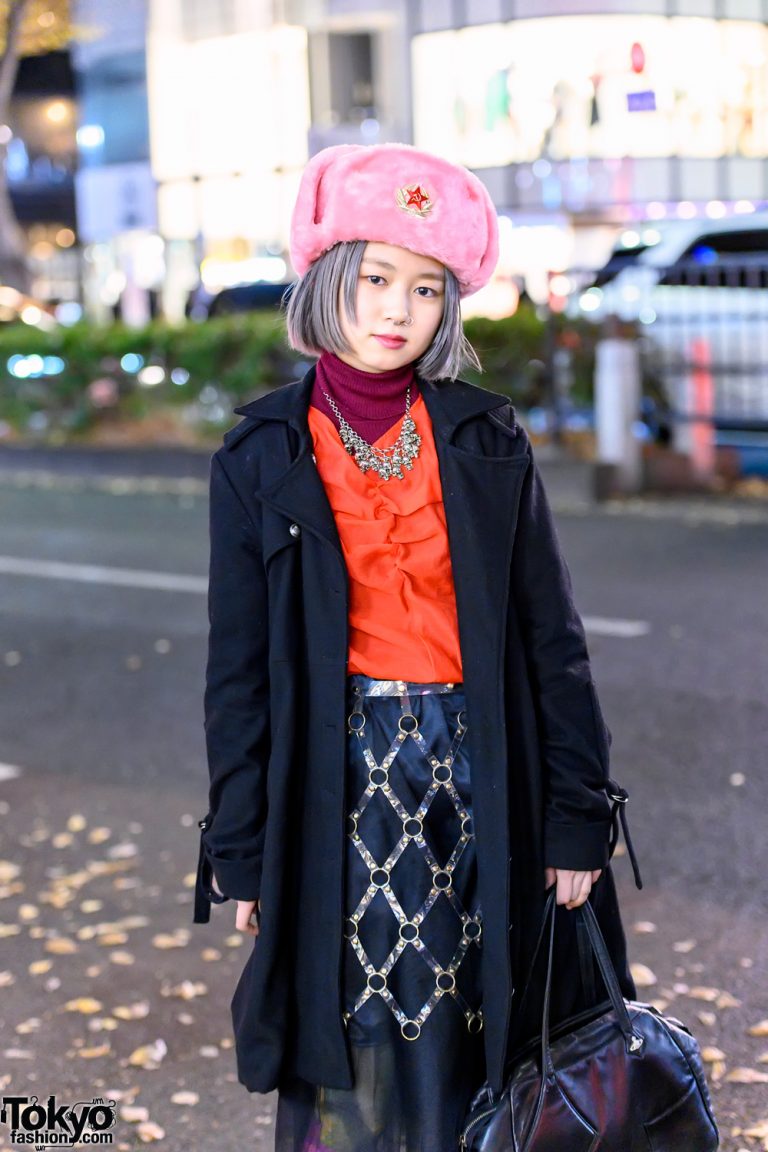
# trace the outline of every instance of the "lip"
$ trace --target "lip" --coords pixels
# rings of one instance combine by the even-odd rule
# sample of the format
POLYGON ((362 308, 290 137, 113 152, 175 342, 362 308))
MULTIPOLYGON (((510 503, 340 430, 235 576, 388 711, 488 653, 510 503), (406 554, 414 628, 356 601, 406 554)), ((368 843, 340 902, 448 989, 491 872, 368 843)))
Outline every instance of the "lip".
POLYGON ((393 349, 401 348, 406 342, 405 338, 399 337, 374 334, 374 338, 378 340, 383 346, 393 349))

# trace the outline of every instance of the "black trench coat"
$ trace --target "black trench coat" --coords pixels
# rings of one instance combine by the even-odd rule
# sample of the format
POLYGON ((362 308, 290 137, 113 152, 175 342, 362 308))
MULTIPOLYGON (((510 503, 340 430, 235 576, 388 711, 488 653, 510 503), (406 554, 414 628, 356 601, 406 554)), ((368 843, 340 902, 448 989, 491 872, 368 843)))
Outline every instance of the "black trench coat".
MULTIPOLYGON (((209 811, 203 820, 193 922, 209 920, 212 870, 225 899, 261 900, 260 931, 231 1001, 239 1079, 250 1091, 269 1092, 288 1074, 328 1087, 350 1088, 353 1080, 342 1010, 343 901, 348 587, 346 568, 332 511, 314 460, 306 413, 315 373, 312 367, 303 378, 234 410, 245 417, 211 458, 209 640, 205 696, 205 728, 210 774, 209 811)), ((484 920, 482 966, 485 1053, 489 1083, 499 1091, 510 1046, 523 1033, 515 1010, 543 907, 545 865, 575 869, 607 868, 611 807, 606 794, 609 740, 592 680, 584 633, 531 446, 507 398, 462 381, 420 382, 436 442, 455 587, 473 783, 479 894, 484 920)), ((584 1007, 571 922, 562 909, 554 1018, 584 1007)), ((594 889, 593 900, 626 995, 633 995, 610 867, 594 889)))

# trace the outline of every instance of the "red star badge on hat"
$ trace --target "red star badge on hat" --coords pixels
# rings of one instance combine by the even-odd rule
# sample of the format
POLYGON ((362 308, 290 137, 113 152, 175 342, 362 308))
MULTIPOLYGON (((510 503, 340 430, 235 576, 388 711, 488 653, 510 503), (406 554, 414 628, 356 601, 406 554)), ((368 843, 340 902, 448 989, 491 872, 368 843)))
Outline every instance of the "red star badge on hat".
POLYGON ((427 215, 432 207, 432 200, 421 184, 417 183, 412 185, 399 188, 396 195, 398 206, 405 211, 423 217, 427 215))

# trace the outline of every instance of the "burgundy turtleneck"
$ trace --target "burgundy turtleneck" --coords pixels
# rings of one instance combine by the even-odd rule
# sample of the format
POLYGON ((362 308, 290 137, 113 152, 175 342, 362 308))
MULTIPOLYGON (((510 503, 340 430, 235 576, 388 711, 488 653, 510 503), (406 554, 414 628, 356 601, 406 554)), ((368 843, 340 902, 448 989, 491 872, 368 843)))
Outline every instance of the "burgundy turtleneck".
POLYGON ((310 403, 329 417, 337 428, 338 422, 323 393, 323 389, 332 397, 349 425, 370 444, 377 440, 403 417, 405 411, 406 389, 411 384, 411 405, 419 395, 412 364, 380 372, 366 372, 350 366, 332 353, 324 352, 318 359, 310 403))

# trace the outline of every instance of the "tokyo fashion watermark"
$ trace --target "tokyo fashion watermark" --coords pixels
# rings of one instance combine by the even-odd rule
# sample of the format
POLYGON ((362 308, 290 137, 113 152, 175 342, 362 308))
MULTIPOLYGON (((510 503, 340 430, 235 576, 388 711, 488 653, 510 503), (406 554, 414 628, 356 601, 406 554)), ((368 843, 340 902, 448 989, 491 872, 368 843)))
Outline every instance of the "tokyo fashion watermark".
POLYGON ((115 1124, 116 1101, 95 1097, 88 1101, 57 1104, 56 1095, 50 1095, 44 1103, 35 1095, 5 1095, 0 1098, 0 1121, 10 1129, 7 1139, 14 1145, 34 1147, 39 1150, 51 1147, 70 1147, 75 1144, 106 1146, 113 1144, 113 1134, 110 1130, 115 1124))

